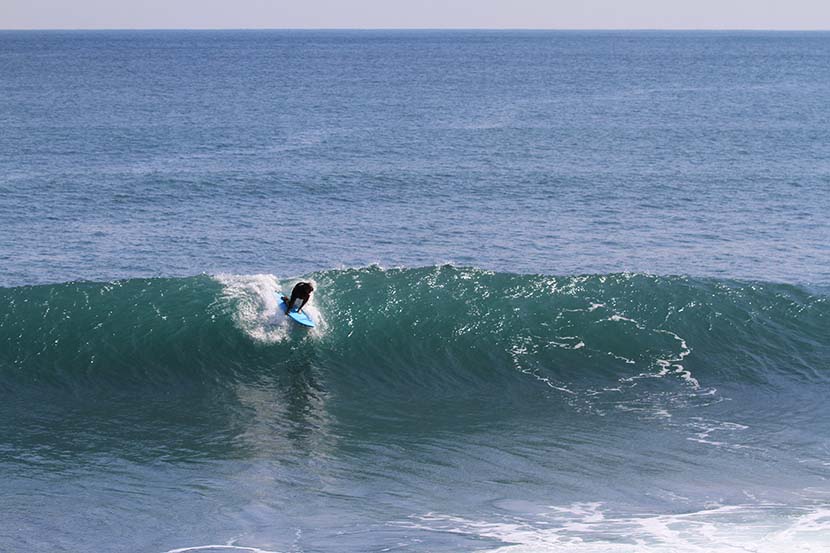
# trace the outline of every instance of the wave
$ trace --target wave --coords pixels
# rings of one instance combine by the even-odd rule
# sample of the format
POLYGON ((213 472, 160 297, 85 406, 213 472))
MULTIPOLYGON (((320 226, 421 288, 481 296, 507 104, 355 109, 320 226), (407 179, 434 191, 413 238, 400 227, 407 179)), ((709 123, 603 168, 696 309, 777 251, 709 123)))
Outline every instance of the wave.
POLYGON ((277 312, 275 290, 289 291, 295 280, 281 280, 271 275, 230 275, 124 280, 105 283, 81 282, 0 289, 0 392, 24 386, 76 389, 226 385, 309 366, 325 374, 338 385, 367 387, 387 393, 440 395, 464 388, 472 393, 524 390, 527 385, 565 396, 584 396, 636 385, 666 387, 703 395, 714 387, 735 382, 764 386, 827 381, 830 349, 828 296, 818 291, 784 284, 637 274, 559 276, 510 274, 447 265, 409 269, 355 268, 323 271, 307 276, 317 283, 312 315, 321 324, 313 332, 291 326, 277 312))

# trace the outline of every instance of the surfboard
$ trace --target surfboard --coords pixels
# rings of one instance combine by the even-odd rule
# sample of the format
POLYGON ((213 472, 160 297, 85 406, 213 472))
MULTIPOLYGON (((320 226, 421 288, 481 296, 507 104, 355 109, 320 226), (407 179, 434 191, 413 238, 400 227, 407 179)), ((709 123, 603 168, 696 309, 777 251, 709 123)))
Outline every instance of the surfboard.
MULTIPOLYGON (((311 328, 315 327, 314 321, 304 312, 298 312, 298 308, 296 306, 287 316, 295 322, 301 325, 311 328)), ((279 302, 278 308, 281 313, 286 313, 287 305, 282 298, 283 294, 279 292, 276 292, 277 297, 280 301, 279 302)))

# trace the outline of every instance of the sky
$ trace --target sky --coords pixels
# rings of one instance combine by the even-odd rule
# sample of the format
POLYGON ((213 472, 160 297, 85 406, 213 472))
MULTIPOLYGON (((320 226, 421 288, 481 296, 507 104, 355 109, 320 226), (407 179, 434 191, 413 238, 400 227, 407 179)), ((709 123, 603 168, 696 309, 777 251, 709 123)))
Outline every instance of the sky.
POLYGON ((292 0, 0 0, 0 29, 92 29, 319 28, 476 28, 585 29, 729 29, 830 30, 830 0, 292 0))

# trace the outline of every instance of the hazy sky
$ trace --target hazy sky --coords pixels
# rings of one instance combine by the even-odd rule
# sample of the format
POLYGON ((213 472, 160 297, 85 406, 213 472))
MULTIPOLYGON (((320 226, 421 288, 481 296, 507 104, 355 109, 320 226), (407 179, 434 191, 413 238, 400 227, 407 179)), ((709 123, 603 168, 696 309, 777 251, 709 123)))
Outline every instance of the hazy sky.
POLYGON ((596 29, 645 28, 676 29, 830 29, 830 0, 295 0, 0 0, 0 29, 47 28, 517 28, 596 29))

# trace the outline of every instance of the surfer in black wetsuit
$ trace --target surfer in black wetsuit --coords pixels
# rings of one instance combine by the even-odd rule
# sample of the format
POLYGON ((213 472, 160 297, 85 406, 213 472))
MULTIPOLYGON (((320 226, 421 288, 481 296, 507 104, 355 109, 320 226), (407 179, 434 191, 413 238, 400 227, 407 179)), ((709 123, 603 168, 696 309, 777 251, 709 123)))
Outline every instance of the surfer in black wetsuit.
POLYGON ((291 312, 297 300, 302 300, 302 303, 298 309, 298 313, 301 312, 309 300, 311 294, 314 290, 313 286, 307 282, 299 282, 293 288, 290 299, 284 296, 282 298, 288 306, 287 309, 286 314, 291 312))

